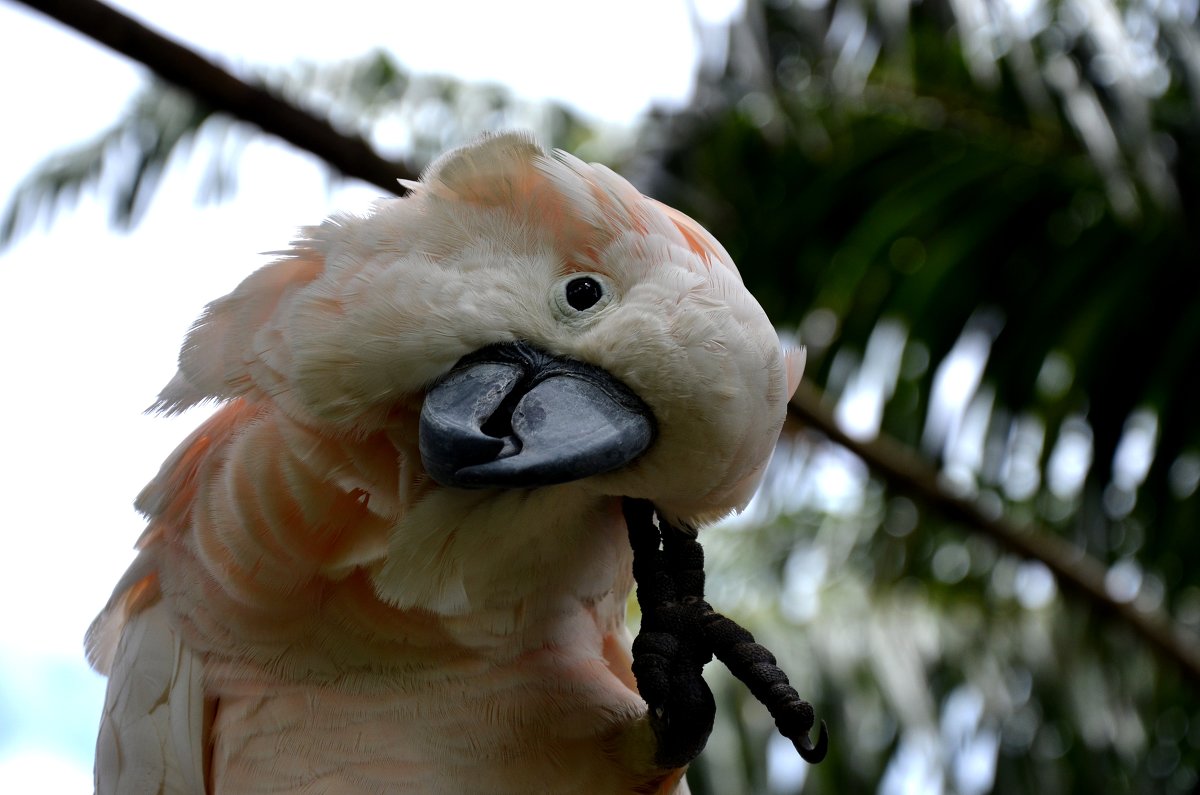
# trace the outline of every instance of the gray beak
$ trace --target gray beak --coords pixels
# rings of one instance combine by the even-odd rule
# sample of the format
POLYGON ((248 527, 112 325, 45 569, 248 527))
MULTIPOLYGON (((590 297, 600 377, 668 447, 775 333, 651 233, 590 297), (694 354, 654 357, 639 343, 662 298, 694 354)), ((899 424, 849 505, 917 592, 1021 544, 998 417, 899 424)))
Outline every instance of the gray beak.
POLYGON ((495 344, 465 357, 427 393, 420 417, 419 448, 426 471, 441 485, 470 488, 527 488, 563 483, 614 470, 633 460, 648 448, 656 435, 652 411, 627 387, 600 368, 571 359, 552 356, 524 342, 495 344))

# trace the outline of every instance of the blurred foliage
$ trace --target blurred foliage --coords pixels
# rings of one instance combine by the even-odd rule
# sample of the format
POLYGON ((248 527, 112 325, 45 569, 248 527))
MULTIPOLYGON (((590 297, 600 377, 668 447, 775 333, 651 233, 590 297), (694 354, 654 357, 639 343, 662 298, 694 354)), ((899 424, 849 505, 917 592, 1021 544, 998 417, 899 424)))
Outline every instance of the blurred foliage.
MULTIPOLYGON (((635 145, 561 107, 524 104, 500 88, 411 75, 382 53, 340 67, 308 66, 257 75, 278 91, 372 141, 385 154, 420 163, 484 129, 527 126, 551 144, 621 166, 644 190, 698 218, 723 242, 773 319, 809 347, 809 378, 855 435, 885 433, 921 451, 940 467, 947 489, 1073 543, 1108 566, 1110 596, 1174 616, 1182 633, 1200 631, 1200 412, 1200 247, 1200 37, 1195 0, 748 0, 745 13, 726 30, 707 30, 695 98, 686 110, 651 114, 635 145)), ((696 794, 827 792, 1189 792, 1200 782, 1200 690, 1090 605, 1061 597, 1044 565, 1015 558, 889 489, 858 460, 810 429, 788 427, 763 493, 745 515, 706 532, 712 603, 757 632, 832 729, 830 757, 808 768, 776 736, 765 712, 715 666, 709 667, 720 708, 713 738, 689 776, 696 794)), ((14 195, 0 232, 5 241, 90 183, 112 194, 116 221, 134 222, 171 159, 202 136, 212 163, 209 195, 231 191, 245 126, 209 113, 174 89, 152 84, 109 133, 40 167, 14 195)))
MULTIPOLYGON (((1174 614, 1186 632, 1198 628, 1200 537, 1196 532, 1200 436, 1200 247, 1200 43, 1194 3, 1069 0, 1051 2, 753 2, 729 33, 725 57, 706 62, 692 108, 650 120, 634 171, 644 189, 698 218, 724 243, 773 319, 808 345, 809 373, 838 417, 861 437, 883 432, 921 450, 939 465, 948 489, 1066 538, 1109 566, 1110 596, 1174 614)), ((830 760, 805 771, 770 753, 771 723, 713 671, 718 688, 732 701, 695 778, 696 792, 1188 792, 1196 788, 1200 743, 1197 687, 1087 605, 1062 599, 1043 565, 1017 560, 875 482, 862 464, 810 431, 799 431, 781 446, 770 488, 751 516, 708 533, 714 604, 730 608, 785 660, 811 662, 796 678, 834 732, 830 760)))
MULTIPOLYGON (((604 160, 616 159, 624 138, 614 130, 605 135, 562 104, 524 102, 499 85, 465 84, 448 77, 409 74, 389 53, 379 51, 340 65, 301 64, 289 69, 250 69, 243 79, 266 86, 298 106, 328 119, 341 133, 361 135, 382 154, 419 164, 490 129, 522 128, 531 130, 547 143, 604 160)), ((178 87, 156 80, 148 82, 113 125, 92 140, 61 152, 36 167, 14 191, 0 219, 0 249, 41 220, 51 218, 56 210, 73 202, 82 190, 97 190, 111 200, 113 225, 124 230, 137 224, 174 157, 207 156, 206 176, 198 191, 199 201, 220 201, 236 191, 239 157, 246 143, 259 132, 254 126, 215 112, 178 87)))

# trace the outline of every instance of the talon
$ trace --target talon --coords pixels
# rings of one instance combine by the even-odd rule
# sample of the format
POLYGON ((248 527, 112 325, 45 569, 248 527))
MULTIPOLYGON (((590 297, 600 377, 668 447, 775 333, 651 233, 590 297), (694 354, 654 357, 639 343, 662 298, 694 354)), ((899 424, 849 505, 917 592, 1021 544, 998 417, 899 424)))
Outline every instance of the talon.
POLYGON ((810 764, 820 763, 826 756, 828 749, 828 736, 826 722, 822 719, 815 747, 807 734, 793 740, 793 744, 801 758, 810 764))

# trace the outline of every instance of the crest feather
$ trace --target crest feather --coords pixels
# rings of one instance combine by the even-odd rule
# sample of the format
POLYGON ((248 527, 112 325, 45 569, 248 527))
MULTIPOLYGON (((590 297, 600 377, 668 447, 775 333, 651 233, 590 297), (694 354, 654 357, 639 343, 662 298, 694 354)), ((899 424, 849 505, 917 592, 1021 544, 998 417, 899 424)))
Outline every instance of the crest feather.
POLYGON ((233 292, 209 304, 189 332, 180 353, 178 372, 149 410, 171 414, 178 413, 207 400, 224 400, 248 394, 254 389, 253 368, 258 360, 259 336, 270 322, 279 304, 293 292, 317 277, 324 267, 324 256, 311 248, 298 247, 295 251, 257 271, 243 281, 233 292))

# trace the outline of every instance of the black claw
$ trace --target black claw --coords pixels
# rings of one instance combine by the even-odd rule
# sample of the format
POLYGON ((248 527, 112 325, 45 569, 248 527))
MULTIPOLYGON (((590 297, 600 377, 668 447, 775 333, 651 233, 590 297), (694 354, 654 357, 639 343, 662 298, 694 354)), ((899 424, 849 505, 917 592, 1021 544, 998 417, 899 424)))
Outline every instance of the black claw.
POLYGON ((808 735, 814 724, 813 706, 799 697, 773 655, 739 624, 713 610, 703 598, 705 581, 703 551, 692 531, 675 527, 659 517, 657 528, 654 523, 655 509, 649 501, 626 498, 622 503, 633 554, 633 569, 643 620, 633 647, 633 668, 640 692, 650 708, 651 721, 658 743, 655 760, 664 767, 681 767, 702 751, 715 720, 715 702, 701 675, 703 666, 715 655, 771 713, 781 734, 792 742, 801 757, 812 765, 823 760, 828 752, 828 731, 822 720, 815 746, 808 735))
POLYGON ((817 742, 815 748, 807 734, 792 739, 793 744, 801 757, 810 764, 817 764, 825 758, 828 750, 828 735, 826 723, 822 719, 819 730, 817 742))

